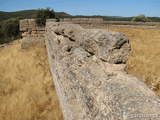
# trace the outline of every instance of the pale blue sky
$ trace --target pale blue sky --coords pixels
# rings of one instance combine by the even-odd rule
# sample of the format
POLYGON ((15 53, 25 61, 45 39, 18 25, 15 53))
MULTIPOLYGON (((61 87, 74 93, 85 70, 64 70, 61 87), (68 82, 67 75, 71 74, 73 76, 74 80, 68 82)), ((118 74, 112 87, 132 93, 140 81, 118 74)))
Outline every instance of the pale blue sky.
POLYGON ((57 12, 67 12, 68 14, 75 15, 96 15, 115 16, 121 16, 128 17, 135 16, 141 14, 145 14, 146 16, 150 16, 155 17, 153 16, 160 17, 160 0, 0 0, 0 11, 8 11, 6 12, 25 10, 32 9, 45 8, 49 7, 54 9, 57 12))

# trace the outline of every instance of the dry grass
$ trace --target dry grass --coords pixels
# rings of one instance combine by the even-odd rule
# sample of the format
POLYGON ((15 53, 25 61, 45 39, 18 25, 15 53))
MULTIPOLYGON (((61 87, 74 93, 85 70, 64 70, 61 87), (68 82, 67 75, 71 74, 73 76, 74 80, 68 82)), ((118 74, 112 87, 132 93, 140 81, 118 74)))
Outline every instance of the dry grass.
POLYGON ((146 83, 146 84, 150 86, 153 91, 155 91, 160 97, 160 29, 138 29, 120 28, 115 28, 113 29, 108 29, 110 30, 118 32, 125 33, 128 37, 130 39, 131 47, 131 51, 129 59, 127 63, 127 71, 131 74, 135 76, 146 83))
POLYGON ((63 117, 61 111, 59 107, 59 104, 54 85, 52 79, 51 75, 45 46, 37 46, 33 47, 27 51, 20 48, 20 41, 16 41, 13 43, 14 44, 0 50, 0 120, 63 120, 63 117))

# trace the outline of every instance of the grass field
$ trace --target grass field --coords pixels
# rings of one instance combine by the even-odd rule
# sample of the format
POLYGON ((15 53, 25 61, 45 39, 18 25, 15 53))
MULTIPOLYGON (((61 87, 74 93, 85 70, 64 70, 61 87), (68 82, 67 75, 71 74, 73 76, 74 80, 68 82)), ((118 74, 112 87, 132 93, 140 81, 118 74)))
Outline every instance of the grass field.
POLYGON ((157 93, 160 97, 160 29, 139 29, 121 28, 116 28, 112 29, 107 29, 110 30, 123 33, 127 35, 127 36, 130 40, 131 46, 131 50, 129 59, 127 62, 127 72, 135 76, 146 83, 147 85, 151 87, 151 89, 157 93))
POLYGON ((59 102, 56 93, 55 89, 51 75, 49 66, 48 59, 45 46, 35 46, 28 50, 22 50, 20 47, 20 41, 16 41, 12 43, 14 44, 0 50, 0 120, 63 120, 63 117, 59 106, 59 102))

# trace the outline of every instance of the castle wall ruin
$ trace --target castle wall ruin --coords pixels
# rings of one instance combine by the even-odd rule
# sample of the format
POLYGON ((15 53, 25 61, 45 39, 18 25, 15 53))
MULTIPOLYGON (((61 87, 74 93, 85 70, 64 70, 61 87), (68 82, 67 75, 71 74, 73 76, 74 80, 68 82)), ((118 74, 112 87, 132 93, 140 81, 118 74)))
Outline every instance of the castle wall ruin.
MULTIPOLYGON (((160 120, 160 100, 158 96, 144 83, 133 76, 128 74, 125 70, 126 64, 125 64, 129 56, 130 48, 131 50, 129 40, 124 34, 116 32, 103 30, 93 29, 86 29, 79 25, 65 22, 54 22, 51 20, 47 21, 45 29, 42 34, 47 48, 48 56, 53 79, 59 99, 61 107, 65 120, 132 120, 133 118, 137 120, 160 120)), ((23 19, 20 23, 21 31, 26 30, 23 26, 23 19)), ((29 36, 23 36, 27 40, 33 37, 29 32, 29 36)), ((41 31, 35 27, 32 31, 41 31)), ((25 39, 23 39, 22 44, 25 43, 25 39)), ((40 37, 36 37, 37 41, 40 37)), ((30 26, 28 21, 27 23, 29 27, 30 26)))

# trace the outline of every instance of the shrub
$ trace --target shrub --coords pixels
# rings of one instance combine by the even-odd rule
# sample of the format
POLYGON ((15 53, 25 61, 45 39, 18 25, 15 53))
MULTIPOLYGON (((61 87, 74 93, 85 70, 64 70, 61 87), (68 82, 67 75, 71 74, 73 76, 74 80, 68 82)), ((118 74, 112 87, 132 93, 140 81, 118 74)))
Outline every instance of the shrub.
POLYGON ((13 18, 6 20, 2 23, 1 22, 0 31, 1 29, 0 36, 0 43, 4 43, 12 41, 18 38, 20 38, 19 29, 19 20, 21 19, 17 18, 13 18))
POLYGON ((55 18, 55 13, 53 9, 51 11, 50 8, 46 8, 48 9, 40 9, 36 12, 35 19, 37 25, 40 26, 45 26, 46 20, 47 19, 51 18, 55 18))
POLYGON ((0 22, 0 44, 3 43, 4 34, 3 33, 2 28, 2 24, 4 23, 0 22))
POLYGON ((132 19, 132 21, 137 22, 150 22, 152 20, 150 20, 143 14, 136 16, 132 19))

